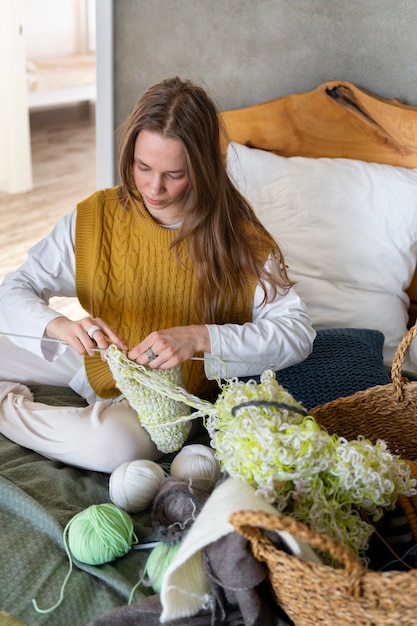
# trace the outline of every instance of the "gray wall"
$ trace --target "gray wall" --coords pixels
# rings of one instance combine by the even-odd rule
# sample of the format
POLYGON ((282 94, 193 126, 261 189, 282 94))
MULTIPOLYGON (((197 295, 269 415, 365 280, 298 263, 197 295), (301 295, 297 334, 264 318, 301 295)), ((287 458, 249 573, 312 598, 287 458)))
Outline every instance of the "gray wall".
POLYGON ((207 87, 222 109, 236 108, 297 92, 308 91, 329 80, 347 80, 384 98, 397 98, 417 107, 417 0, 114 0, 113 13, 114 61, 114 124, 118 126, 143 90, 155 82, 173 75, 194 79, 207 87))

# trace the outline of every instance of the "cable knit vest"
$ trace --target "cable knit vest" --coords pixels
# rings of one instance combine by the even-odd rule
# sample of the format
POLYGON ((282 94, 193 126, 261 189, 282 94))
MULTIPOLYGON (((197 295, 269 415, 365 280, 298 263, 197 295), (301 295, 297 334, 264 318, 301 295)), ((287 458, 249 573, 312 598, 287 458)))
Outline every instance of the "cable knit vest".
MULTIPOLYGON (((143 205, 127 210, 122 207, 118 199, 118 187, 97 191, 77 206, 75 251, 76 261, 76 284, 78 297, 83 308, 93 317, 100 317, 107 322, 130 347, 134 347, 154 330, 199 323, 193 304, 195 300, 195 275, 184 246, 181 255, 184 263, 179 263, 174 252, 170 247, 176 235, 175 230, 165 228, 154 221, 143 205)), ((99 355, 92 357, 85 355, 85 368, 91 385, 98 395, 107 398, 119 395, 109 368, 99 355)), ((183 384, 189 392, 200 395, 207 395, 208 384, 201 361, 187 361, 183 366, 183 384)), ((244 304, 240 303, 239 313, 235 302, 232 306, 228 316, 230 322, 242 323, 251 319, 255 284, 248 285, 244 304)))

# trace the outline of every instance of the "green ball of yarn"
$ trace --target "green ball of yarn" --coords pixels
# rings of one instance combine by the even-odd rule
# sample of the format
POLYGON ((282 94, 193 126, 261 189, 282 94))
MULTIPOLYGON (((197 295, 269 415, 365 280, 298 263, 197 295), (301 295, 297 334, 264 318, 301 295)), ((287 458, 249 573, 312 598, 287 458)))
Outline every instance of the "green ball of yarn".
POLYGON ((155 592, 156 593, 160 593, 164 574, 170 564, 178 551, 180 547, 180 544, 170 545, 161 542, 154 547, 149 556, 145 566, 144 574, 148 576, 150 584, 155 592))
POLYGON ((113 504, 106 503, 98 505, 93 505, 76 515, 68 525, 68 547, 73 556, 82 563, 93 565, 99 565, 110 562, 124 555, 131 549, 132 543, 137 542, 132 521, 128 514, 113 504))

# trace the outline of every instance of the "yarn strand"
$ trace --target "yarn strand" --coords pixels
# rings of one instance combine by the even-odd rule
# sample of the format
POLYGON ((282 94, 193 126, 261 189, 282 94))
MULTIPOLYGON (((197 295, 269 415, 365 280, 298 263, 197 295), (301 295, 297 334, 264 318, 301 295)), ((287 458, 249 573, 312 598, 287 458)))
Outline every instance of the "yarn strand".
MULTIPOLYGON (((36 611, 41 614, 45 614, 49 613, 53 611, 61 605, 64 599, 64 595, 65 589, 72 572, 73 567, 73 563, 69 552, 67 544, 64 538, 64 546, 68 557, 70 562, 69 569, 66 575, 62 584, 59 597, 57 602, 52 606, 46 609, 43 609, 38 606, 36 599, 32 599, 32 603, 36 611)), ((68 524, 66 528, 67 530, 68 524)))
POLYGON ((66 586, 71 575, 73 568, 73 563, 71 555, 69 549, 66 536, 67 536, 68 530, 73 520, 70 520, 67 524, 63 532, 63 538, 64 546, 67 556, 69 560, 69 569, 66 575, 62 584, 58 601, 52 606, 46 609, 41 609, 38 605, 36 599, 32 599, 33 606, 37 612, 41 614, 45 614, 49 613, 53 611, 61 605, 64 599, 64 595, 66 586))

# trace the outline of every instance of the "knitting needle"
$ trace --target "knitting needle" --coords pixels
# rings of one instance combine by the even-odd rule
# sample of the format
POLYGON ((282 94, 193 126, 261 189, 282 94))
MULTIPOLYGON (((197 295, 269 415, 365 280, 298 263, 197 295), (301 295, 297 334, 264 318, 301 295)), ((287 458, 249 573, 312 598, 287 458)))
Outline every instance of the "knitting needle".
POLYGON ((152 541, 154 542, 150 542, 141 544, 136 544, 133 546, 133 550, 140 550, 152 548, 156 547, 161 542, 157 541, 152 541))
MULTIPOLYGON (((65 345, 70 345, 65 342, 61 340, 53 338, 48 337, 44 337, 40 338, 40 337, 22 334, 7 332, 0 331, 0 335, 7 336, 11 336, 20 338, 40 341, 44 341, 57 343, 65 345)), ((108 348, 88 348, 88 351, 101 352, 106 352, 108 348)))
MULTIPOLYGON (((11 336, 20 338, 27 339, 57 343, 68 346, 69 344, 61 340, 53 338, 47 337, 40 337, 23 334, 7 332, 0 331, 0 335, 7 336, 11 336)), ((226 360, 220 359, 216 357, 190 357, 189 361, 190 360, 199 361, 216 361, 226 363, 257 363, 254 361, 230 360, 226 360)), ((108 348, 100 348, 88 348, 88 352, 106 352, 108 348)))

